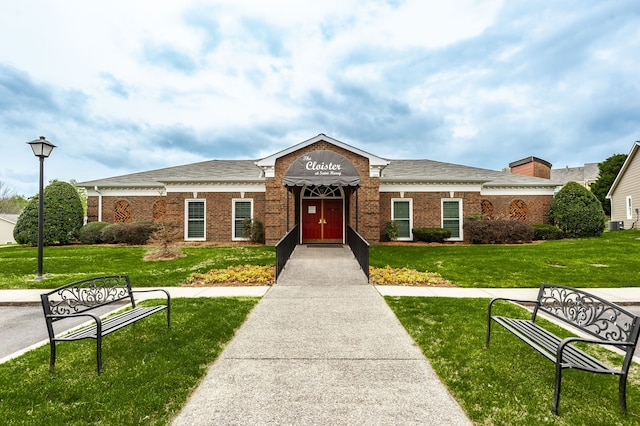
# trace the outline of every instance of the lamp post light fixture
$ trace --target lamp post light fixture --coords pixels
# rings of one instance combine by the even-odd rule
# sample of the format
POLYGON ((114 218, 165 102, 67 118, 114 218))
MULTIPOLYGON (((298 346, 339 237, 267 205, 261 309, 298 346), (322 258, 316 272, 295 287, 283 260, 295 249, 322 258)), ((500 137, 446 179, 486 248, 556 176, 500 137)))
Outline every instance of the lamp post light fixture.
POLYGON ((46 140, 44 136, 40 136, 40 138, 27 143, 30 145, 35 156, 39 158, 40 163, 39 180, 39 198, 38 221, 38 267, 36 280, 41 280, 43 277, 43 237, 44 233, 43 229, 44 221, 44 198, 43 191, 44 187, 43 183, 44 167, 44 159, 48 157, 56 146, 46 140))

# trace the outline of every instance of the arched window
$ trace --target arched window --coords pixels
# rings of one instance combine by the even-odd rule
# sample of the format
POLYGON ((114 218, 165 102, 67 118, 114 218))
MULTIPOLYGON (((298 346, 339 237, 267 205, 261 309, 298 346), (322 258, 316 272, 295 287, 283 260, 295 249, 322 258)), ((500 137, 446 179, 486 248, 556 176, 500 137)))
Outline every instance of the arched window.
POLYGON ((520 199, 516 199, 511 202, 510 207, 510 218, 515 220, 526 221, 527 215, 527 206, 524 201, 520 199))
POLYGON ((166 210, 166 200, 163 199, 161 200, 154 201, 152 215, 153 213, 153 221, 155 222, 159 222, 163 220, 165 216, 166 210))
POLYGON ((131 223, 131 208, 128 202, 124 200, 120 200, 116 202, 114 210, 114 223, 131 223))
POLYGON ((493 219, 494 213, 494 207, 491 201, 484 199, 482 200, 481 201, 481 212, 484 218, 491 219, 493 219))
POLYGON ((342 197, 342 193, 340 187, 336 186, 307 186, 304 190, 303 197, 307 198, 314 197, 329 198, 338 197, 342 197))

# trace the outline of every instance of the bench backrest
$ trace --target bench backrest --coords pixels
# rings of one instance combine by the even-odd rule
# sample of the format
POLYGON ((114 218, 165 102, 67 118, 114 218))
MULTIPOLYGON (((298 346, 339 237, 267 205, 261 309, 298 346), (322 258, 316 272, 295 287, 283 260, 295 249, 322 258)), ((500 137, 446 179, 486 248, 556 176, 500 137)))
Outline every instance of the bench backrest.
POLYGON ((586 333, 601 339, 613 342, 637 344, 640 327, 640 317, 639 317, 617 305, 599 297, 578 289, 562 286, 542 284, 538 296, 539 305, 534 312, 534 320, 537 312, 543 312, 567 323, 586 333))
MULTIPOLYGON (((104 276, 91 278, 71 283, 57 288, 47 293, 41 294, 41 300, 45 315, 65 315, 81 313, 109 304, 127 299, 131 302, 132 306, 135 307, 135 303, 131 289, 129 277, 125 275, 115 275, 111 276, 104 276)), ((52 321, 58 320, 53 317, 52 321)))

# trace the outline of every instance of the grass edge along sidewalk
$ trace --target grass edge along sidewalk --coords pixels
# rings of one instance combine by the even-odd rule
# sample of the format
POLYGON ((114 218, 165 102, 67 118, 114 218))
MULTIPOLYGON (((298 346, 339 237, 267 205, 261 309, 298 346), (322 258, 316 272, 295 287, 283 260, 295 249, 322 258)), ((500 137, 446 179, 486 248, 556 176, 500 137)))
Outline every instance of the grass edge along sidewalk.
MULTIPOLYGON (((431 298, 386 296, 385 299, 405 328, 429 360, 438 375, 475 424, 496 425, 640 425, 640 368, 636 362, 631 367, 628 385, 628 412, 621 413, 618 403, 618 377, 568 370, 563 373, 563 386, 559 417, 551 412, 555 378, 555 366, 507 332, 497 327, 492 334, 492 346, 485 350, 486 312, 489 299, 431 298)), ((500 307, 504 314, 527 317, 531 314, 523 308, 512 305, 500 307)), ((561 337, 570 336, 569 331, 543 320, 544 325, 561 337)), ((597 348, 600 359, 613 360, 622 356, 602 348, 597 348)))
POLYGON ((168 330, 160 324, 165 318, 152 316, 136 325, 109 336, 103 341, 104 373, 98 376, 95 371, 95 341, 81 341, 59 345, 56 370, 52 375, 48 371, 49 345, 30 351, 19 357, 0 365, 0 424, 7 425, 40 424, 94 424, 98 425, 131 424, 163 425, 169 423, 182 406, 193 389, 205 374, 209 366, 219 355, 260 298, 235 297, 231 298, 177 298, 172 301, 172 328, 168 330))
POLYGON ((375 245, 370 247, 370 265, 380 267, 389 266, 398 268, 407 267, 417 270, 438 273, 456 286, 468 288, 519 288, 526 287, 537 288, 542 282, 583 288, 606 288, 640 286, 637 276, 640 245, 640 230, 631 230, 606 232, 599 237, 538 242, 531 244, 499 245, 467 245, 463 244, 417 245, 412 244, 399 246, 389 245, 375 245))

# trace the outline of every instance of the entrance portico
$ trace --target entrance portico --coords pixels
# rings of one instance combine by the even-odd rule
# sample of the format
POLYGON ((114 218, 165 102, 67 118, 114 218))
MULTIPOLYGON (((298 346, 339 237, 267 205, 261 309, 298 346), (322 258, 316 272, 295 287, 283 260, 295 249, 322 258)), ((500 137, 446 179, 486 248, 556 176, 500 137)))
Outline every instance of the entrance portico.
POLYGON ((296 222, 300 224, 300 243, 337 243, 344 244, 348 208, 347 197, 357 190, 361 182, 360 175, 352 163, 345 157, 338 153, 331 150, 317 150, 303 154, 290 165, 283 178, 283 185, 295 196, 295 205, 300 207, 296 222))
POLYGON ((380 173, 390 162, 320 133, 315 137, 255 162, 262 171, 265 181, 265 212, 264 219, 265 239, 267 244, 275 244, 290 231, 296 228, 297 244, 304 242, 346 242, 349 227, 353 229, 369 242, 378 242, 380 235, 380 190, 380 173), (335 224, 330 222, 329 215, 338 214, 340 220, 335 224), (315 214, 309 211, 311 199, 315 199, 315 214), (306 224, 307 232, 316 232, 310 235, 305 232, 303 239, 303 228, 306 224))

